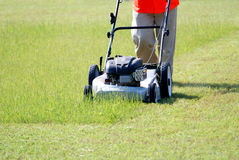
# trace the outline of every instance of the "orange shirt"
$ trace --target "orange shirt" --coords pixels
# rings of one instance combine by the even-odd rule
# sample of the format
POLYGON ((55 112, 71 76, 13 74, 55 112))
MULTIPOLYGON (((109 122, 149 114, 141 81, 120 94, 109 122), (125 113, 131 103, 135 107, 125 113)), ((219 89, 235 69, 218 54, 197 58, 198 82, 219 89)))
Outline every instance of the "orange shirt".
MULTIPOLYGON (((133 5, 134 12, 135 11, 139 13, 152 13, 156 14, 165 12, 165 9, 167 4, 166 0, 134 0, 133 5)), ((170 9, 170 10, 178 6, 179 4, 179 0, 171 0, 170 9)))

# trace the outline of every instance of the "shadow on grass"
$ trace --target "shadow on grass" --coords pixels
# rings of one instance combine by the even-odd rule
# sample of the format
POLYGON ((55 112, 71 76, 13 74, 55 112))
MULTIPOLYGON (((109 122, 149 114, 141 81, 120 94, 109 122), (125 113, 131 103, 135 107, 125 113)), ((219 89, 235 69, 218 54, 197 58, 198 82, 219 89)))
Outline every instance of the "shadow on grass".
POLYGON ((174 82, 173 85, 180 87, 203 87, 215 89, 223 89, 224 91, 224 93, 237 92, 239 92, 239 84, 235 84, 221 83, 188 83, 174 82))
POLYGON ((189 95, 181 93, 173 93, 172 97, 170 98, 166 98, 162 99, 160 103, 163 104, 172 104, 178 99, 187 99, 188 100, 197 99, 201 98, 199 96, 191 95, 189 95))
MULTIPOLYGON (((199 87, 211 88, 217 90, 216 92, 218 92, 223 94, 230 93, 235 93, 235 92, 239 93, 239 84, 235 84, 221 83, 188 83, 174 82, 173 85, 179 87, 196 87, 201 88, 199 87)), ((186 99, 190 100, 194 99, 198 99, 201 97, 193 95, 188 95, 181 93, 173 93, 172 97, 170 98, 162 99, 161 104, 172 104, 178 99, 186 99)))

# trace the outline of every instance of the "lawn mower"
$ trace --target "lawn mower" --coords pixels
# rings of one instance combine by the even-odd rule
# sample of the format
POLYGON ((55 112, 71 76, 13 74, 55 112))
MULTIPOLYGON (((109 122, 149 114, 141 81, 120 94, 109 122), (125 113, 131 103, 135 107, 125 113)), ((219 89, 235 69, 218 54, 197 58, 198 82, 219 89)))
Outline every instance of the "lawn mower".
POLYGON ((116 6, 115 13, 110 13, 111 20, 110 21, 112 25, 111 32, 107 32, 107 36, 110 40, 108 49, 104 64, 104 68, 102 70, 102 66, 103 56, 100 57, 100 65, 91 65, 89 69, 88 82, 84 89, 84 96, 93 98, 94 97, 102 97, 115 95, 119 95, 125 98, 140 100, 147 102, 151 102, 155 103, 159 102, 161 98, 168 97, 172 97, 172 76, 170 63, 162 62, 164 39, 164 37, 169 35, 169 30, 167 30, 167 24, 170 4, 170 0, 168 1, 161 26, 141 26, 119 27, 115 28, 120 3, 122 3, 122 0, 116 0, 116 6), (130 30, 132 29, 159 29, 157 37, 160 41, 159 62, 157 63, 143 63, 142 59, 131 56, 125 56, 117 55, 111 58, 111 50, 115 33, 120 30, 130 30))

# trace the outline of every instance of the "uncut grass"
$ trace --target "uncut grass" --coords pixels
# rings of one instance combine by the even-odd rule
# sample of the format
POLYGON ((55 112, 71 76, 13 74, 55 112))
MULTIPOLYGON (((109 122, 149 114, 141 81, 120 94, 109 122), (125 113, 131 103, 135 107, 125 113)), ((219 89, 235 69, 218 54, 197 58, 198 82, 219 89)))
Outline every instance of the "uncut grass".
MULTIPOLYGON (((121 102, 127 110, 122 107, 121 103, 109 102, 106 99, 101 102, 105 108, 105 113, 111 113, 113 108, 117 108, 116 116, 109 118, 107 114, 93 116, 98 113, 97 107, 91 107, 91 113, 95 113, 86 122, 85 118, 90 114, 86 112, 80 112, 80 108, 88 108, 93 105, 82 101, 83 86, 87 83, 88 65, 98 63, 98 57, 106 53, 108 41, 105 34, 110 28, 109 21, 109 12, 114 10, 114 1, 73 1, 53 1, 50 4, 45 1, 38 1, 37 3, 30 1, 0 1, 1 5, 0 14, 0 53, 1 57, 0 62, 0 120, 5 123, 12 122, 22 123, 39 122, 57 122, 62 123, 66 122, 79 123, 103 123, 108 122, 113 123, 130 117, 131 107, 132 103, 126 102, 121 102), (92 5, 93 2, 98 5, 92 5), (76 116, 68 116, 72 114, 76 116), (106 107, 112 105, 113 107, 106 107)), ((206 1, 199 1, 192 11, 192 5, 195 5, 195 1, 182 1, 178 13, 178 26, 176 50, 176 55, 181 55, 189 52, 218 38, 234 33, 238 28, 238 22, 236 6, 237 1, 233 1, 231 6, 227 2, 221 1, 215 4, 215 1, 204 3, 206 1), (203 12, 205 16, 201 16, 201 9, 203 12), (215 8, 217 8, 220 12, 215 12, 215 8)), ((130 32, 125 32, 117 33, 113 49, 113 54, 134 55, 134 47, 130 36, 130 32)), ((120 11, 119 21, 118 25, 130 25, 131 21, 131 2, 124 2, 120 11)), ((140 107, 137 107, 135 116, 141 114, 140 107)))
POLYGON ((66 123, 82 123, 86 124, 93 123, 98 123, 102 124, 115 123, 129 119, 139 115, 139 111, 143 111, 144 107, 139 105, 140 102, 133 100, 134 99, 128 100, 124 99, 120 96, 112 96, 105 100, 100 99, 96 97, 94 100, 86 98, 79 103, 78 105, 74 106, 67 106, 59 103, 37 107, 33 107, 33 105, 27 105, 24 109, 13 106, 14 108, 9 107, 5 112, 5 114, 1 114, 1 118, 0 118, 2 122, 13 122, 17 123, 21 122, 26 123, 33 123, 40 122, 47 123, 51 122, 66 123), (6 115, 10 114, 11 119, 7 119, 6 115), (13 109, 17 114, 11 114, 13 109), (54 106, 57 105, 57 107, 54 106))

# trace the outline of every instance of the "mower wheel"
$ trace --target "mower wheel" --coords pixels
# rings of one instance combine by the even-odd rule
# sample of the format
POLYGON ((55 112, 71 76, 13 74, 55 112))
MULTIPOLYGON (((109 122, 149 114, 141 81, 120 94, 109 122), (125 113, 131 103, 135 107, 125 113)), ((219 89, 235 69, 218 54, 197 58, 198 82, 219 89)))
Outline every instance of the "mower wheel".
POLYGON ((92 95, 92 87, 89 85, 85 85, 84 92, 84 96, 87 97, 91 97, 92 95))
POLYGON ((92 83, 94 79, 100 75, 99 69, 97 65, 91 65, 89 69, 88 83, 91 87, 92 85, 92 83))
POLYGON ((156 94, 155 95, 155 90, 156 84, 154 83, 150 84, 149 85, 149 94, 150 102, 153 103, 155 102, 156 94))
POLYGON ((160 70, 161 74, 160 72, 161 79, 160 86, 160 93, 162 98, 169 97, 173 96, 172 95, 172 75, 171 68, 169 63, 162 63, 160 70))

